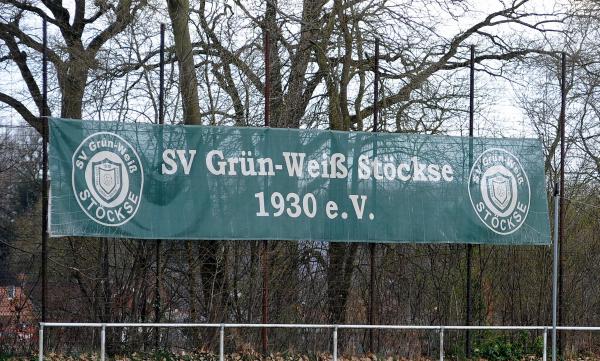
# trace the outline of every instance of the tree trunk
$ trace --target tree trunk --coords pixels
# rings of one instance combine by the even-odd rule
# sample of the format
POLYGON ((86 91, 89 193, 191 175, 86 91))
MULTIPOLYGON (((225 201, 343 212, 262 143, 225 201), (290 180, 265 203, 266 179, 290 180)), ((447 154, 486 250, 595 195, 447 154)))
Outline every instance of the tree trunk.
POLYGON ((329 266, 327 272, 327 281, 328 285, 327 294, 330 322, 334 324, 343 324, 346 320, 346 309, 352 278, 354 266, 354 262, 358 248, 358 243, 353 243, 331 242, 329 248, 329 266))
POLYGON ((66 66, 59 69, 59 84, 61 91, 61 118, 82 119, 83 100, 89 69, 88 62, 84 59, 73 58, 69 60, 66 66))
POLYGON ((266 7, 264 25, 264 36, 268 37, 270 45, 270 51, 268 55, 270 60, 270 68, 265 70, 268 71, 270 76, 270 111, 271 127, 285 128, 294 125, 289 123, 289 119, 284 111, 282 80, 282 65, 278 50, 279 34, 276 17, 278 4, 276 0, 271 0, 266 2, 266 7))
MULTIPOLYGON (((339 80, 332 67, 327 56, 325 43, 315 50, 316 58, 320 71, 324 74, 329 104, 329 120, 330 130, 350 131, 350 118, 348 110, 347 89, 350 77, 350 63, 352 52, 352 41, 348 22, 341 1, 335 1, 332 13, 326 24, 324 32, 331 34, 336 23, 336 16, 344 38, 344 46, 345 52, 341 80, 339 80)), ((358 244, 354 243, 330 242, 328 251, 329 259, 329 266, 327 272, 327 294, 330 322, 338 324, 346 323, 346 309, 353 273, 358 244)))
MULTIPOLYGON (((189 18, 190 8, 188 0, 167 0, 169 14, 171 21, 175 45, 175 52, 178 60, 180 89, 182 97, 183 116, 184 124, 202 124, 199 102, 197 77, 189 28, 189 18)), ((224 275, 221 267, 217 262, 217 254, 219 247, 219 241, 197 242, 198 251, 201 256, 200 271, 206 314, 211 322, 213 315, 210 309, 215 300, 213 290, 222 288, 224 275)), ((196 296, 196 287, 191 285, 197 281, 193 276, 190 281, 190 293, 189 297, 193 300, 196 296)), ((188 260, 191 260, 191 246, 190 241, 186 241, 186 249, 188 253, 188 260)))
POLYGON ((198 85, 189 28, 189 15, 190 9, 188 0, 167 0, 169 16, 171 20, 175 46, 175 51, 178 61, 180 86, 182 98, 183 116, 185 124, 201 124, 199 103, 197 86, 198 85))

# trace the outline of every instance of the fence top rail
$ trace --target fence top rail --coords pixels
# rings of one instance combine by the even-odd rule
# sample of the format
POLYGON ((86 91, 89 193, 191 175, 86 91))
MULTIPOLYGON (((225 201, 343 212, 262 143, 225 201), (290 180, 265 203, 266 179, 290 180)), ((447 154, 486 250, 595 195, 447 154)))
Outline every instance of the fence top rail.
MULTIPOLYGON (((40 327, 89 327, 98 328, 105 327, 109 328, 132 327, 177 328, 278 328, 305 329, 369 329, 392 330, 501 330, 547 330, 553 328, 550 326, 541 326, 537 325, 527 326, 481 326, 473 325, 469 326, 453 325, 383 325, 345 324, 341 325, 325 324, 263 324, 257 323, 253 324, 231 323, 111 323, 61 322, 40 322, 40 327)), ((600 326, 557 326, 557 330, 572 331, 600 331, 600 326)))
POLYGON ((557 330, 574 331, 600 331, 600 326, 557 326, 557 330))

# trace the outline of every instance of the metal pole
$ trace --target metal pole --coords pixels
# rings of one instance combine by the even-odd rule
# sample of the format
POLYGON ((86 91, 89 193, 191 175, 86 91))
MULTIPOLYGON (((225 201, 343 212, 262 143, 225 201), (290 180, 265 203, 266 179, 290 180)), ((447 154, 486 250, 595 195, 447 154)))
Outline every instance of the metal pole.
POLYGON ((337 350, 338 342, 338 326, 335 326, 333 330, 333 361, 337 361, 338 353, 338 348, 337 350))
POLYGON ((42 313, 41 318, 43 323, 47 321, 47 260, 48 228, 48 158, 47 147, 48 139, 47 98, 47 23, 45 19, 43 21, 43 38, 42 61, 42 109, 41 113, 42 117, 41 121, 42 125, 42 214, 42 313))
POLYGON ((475 58, 475 46, 471 44, 470 49, 470 80, 469 103, 469 137, 473 137, 474 119, 474 99, 475 69, 474 64, 475 66, 474 56, 475 58))
POLYGON ((43 361, 44 349, 44 328, 43 324, 40 324, 39 333, 39 341, 38 339, 39 344, 38 357, 38 361, 43 361))
MULTIPOLYGON (((270 127, 270 45, 270 41, 269 30, 265 28, 264 45, 265 78, 264 91, 264 123, 265 127, 270 127)), ((268 301, 269 265, 268 258, 269 254, 268 249, 268 241, 263 239, 262 244, 263 251, 262 264, 263 283, 262 292, 262 324, 268 324, 268 301)), ((268 337, 267 328, 262 327, 261 331, 262 349, 264 355, 266 355, 268 351, 268 337)))
MULTIPOLYGON (((370 274, 369 297, 369 325, 374 325, 374 309, 375 279, 376 245, 375 243, 369 243, 370 265, 370 274)), ((371 353, 374 352, 374 329, 369 329, 369 350, 371 353)))
POLYGON ((547 337, 548 331, 547 327, 544 328, 543 337, 543 357, 542 361, 547 361, 547 337))
POLYGON ((444 359, 444 327, 442 326, 439 331, 440 340, 439 347, 440 348, 439 353, 439 357, 440 361, 443 361, 444 359))
MULTIPOLYGON (((469 100, 469 168, 472 167, 473 159, 473 139, 472 139, 474 131, 474 60, 475 48, 472 44, 470 47, 470 77, 469 100)), ((467 255, 466 266, 467 270, 466 279, 466 325, 470 327, 472 319, 472 290, 471 286, 472 282, 472 244, 467 244, 467 255)), ((467 358, 471 358, 471 337, 469 328, 465 332, 465 354, 467 358)))
POLYGON ((264 124, 266 128, 270 126, 270 71, 270 41, 269 30, 265 28, 264 43, 264 53, 265 73, 264 96, 264 124))
POLYGON ((103 305, 102 322, 110 322, 110 293, 111 291, 109 283, 109 245, 108 243, 110 239, 106 238, 101 241, 103 246, 102 269, 103 276, 102 279, 104 295, 103 305))
MULTIPOLYGON (((565 248, 564 241, 564 205, 565 207, 564 192, 565 188, 564 181, 566 150, 565 146, 566 102, 566 53, 563 51, 561 59, 561 104, 559 124, 560 134, 560 186, 559 190, 560 194, 560 202, 558 230, 559 230, 558 242, 559 246, 559 258, 558 275, 559 279, 558 290, 558 324, 562 326, 564 317, 564 252, 565 248)), ((564 344, 564 340, 559 335, 558 346, 562 355, 564 344)))
POLYGON ((159 119, 159 124, 164 124, 164 78, 165 66, 164 61, 165 39, 165 24, 161 22, 160 29, 160 56, 159 79, 159 119))
MULTIPOLYGON (((160 51, 159 84, 158 121, 160 125, 164 125, 164 51, 165 45, 164 41, 165 33, 165 24, 161 22, 160 29, 160 51)), ((160 323, 160 317, 161 299, 160 294, 161 266, 161 240, 157 239, 155 244, 156 268, 155 291, 155 303, 154 307, 155 317, 155 322, 160 323)), ((155 348, 158 349, 160 338, 160 329, 157 327, 155 335, 155 348)), ((161 147, 160 152, 162 154, 162 130, 160 133, 161 137, 159 143, 161 147)))
POLYGON ((102 281, 104 296, 103 304, 102 321, 105 322, 109 322, 110 306, 110 297, 109 295, 111 291, 109 283, 109 246, 108 241, 110 239, 106 238, 100 240, 100 245, 102 248, 102 260, 101 264, 102 276, 102 281))
POLYGON ((556 181, 554 189, 554 228, 553 251, 553 266, 552 301, 552 361, 556 361, 557 331, 557 303, 558 271, 558 265, 559 245, 558 241, 559 233, 558 229, 559 221, 559 205, 560 201, 559 194, 559 183, 556 181))
POLYGON ((219 349, 219 359, 220 361, 224 361, 224 326, 221 326, 220 329, 219 349))
POLYGON ((375 38, 375 51, 373 68, 374 72, 374 89, 373 112, 373 130, 374 132, 378 131, 378 126, 379 106, 378 102, 379 96, 379 81, 380 77, 379 70, 379 38, 375 38))
POLYGON ((102 325, 101 332, 101 342, 100 359, 101 361, 105 361, 105 342, 106 330, 106 326, 104 325, 102 325))
MULTIPOLYGON (((368 321, 370 325, 374 325, 375 281, 376 244, 374 243, 369 243, 370 267, 369 301, 369 306, 368 321)), ((373 117, 373 132, 377 132, 379 128, 378 123, 379 108, 378 104, 379 94, 379 38, 375 38, 374 70, 375 78, 374 82, 373 117)), ((374 330, 369 328, 369 351, 374 353, 374 330)))
MULTIPOLYGON (((263 239, 262 244, 263 251, 262 264, 263 281, 262 294, 262 323, 267 325, 268 321, 268 297, 269 269, 268 254, 269 254, 268 247, 268 241, 263 239)), ((268 336, 267 327, 262 327, 261 332, 262 350, 264 355, 267 355, 268 349, 268 336)))

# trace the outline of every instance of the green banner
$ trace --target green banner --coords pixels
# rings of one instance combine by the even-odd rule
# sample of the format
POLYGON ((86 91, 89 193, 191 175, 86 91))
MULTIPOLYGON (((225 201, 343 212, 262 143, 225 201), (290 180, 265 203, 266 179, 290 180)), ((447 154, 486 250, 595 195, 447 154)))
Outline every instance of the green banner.
POLYGON ((550 244, 548 209, 541 143, 534 139, 500 139, 402 134, 256 128, 189 126, 161 126, 149 124, 50 119, 50 231, 52 236, 89 236, 158 239, 248 239, 442 243, 519 244, 550 244))

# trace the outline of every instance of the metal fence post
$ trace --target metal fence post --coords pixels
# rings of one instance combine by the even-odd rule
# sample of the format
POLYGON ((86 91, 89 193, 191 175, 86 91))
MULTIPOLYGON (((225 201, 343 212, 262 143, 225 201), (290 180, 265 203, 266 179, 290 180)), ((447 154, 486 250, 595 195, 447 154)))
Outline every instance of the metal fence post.
POLYGON ((220 327, 219 352, 219 359, 220 361, 224 361, 224 327, 222 324, 220 327))
POLYGON ((105 324, 102 324, 101 331, 101 342, 100 359, 101 361, 105 361, 105 334, 106 328, 105 324))
POLYGON ((43 357, 44 349, 43 351, 44 345, 44 339, 43 341, 44 335, 44 327, 43 323, 40 323, 39 334, 39 351, 38 349, 39 354, 38 359, 39 361, 43 361, 43 357))
POLYGON ((439 357, 440 361, 443 361, 444 359, 444 328, 442 325, 439 330, 439 349, 440 347, 439 353, 439 357))
POLYGON ((545 327, 543 333, 543 357, 542 361, 547 361, 547 339, 548 329, 549 328, 545 327))
POLYGON ((559 246, 558 242, 559 238, 559 228, 560 192, 562 192, 559 188, 559 183, 556 181, 554 191, 554 227, 553 250, 552 292, 552 361, 556 361, 557 357, 557 306, 558 284, 558 274, 559 252, 559 246))
POLYGON ((333 335, 333 361, 337 361, 337 351, 338 331, 338 326, 334 326, 333 335))

